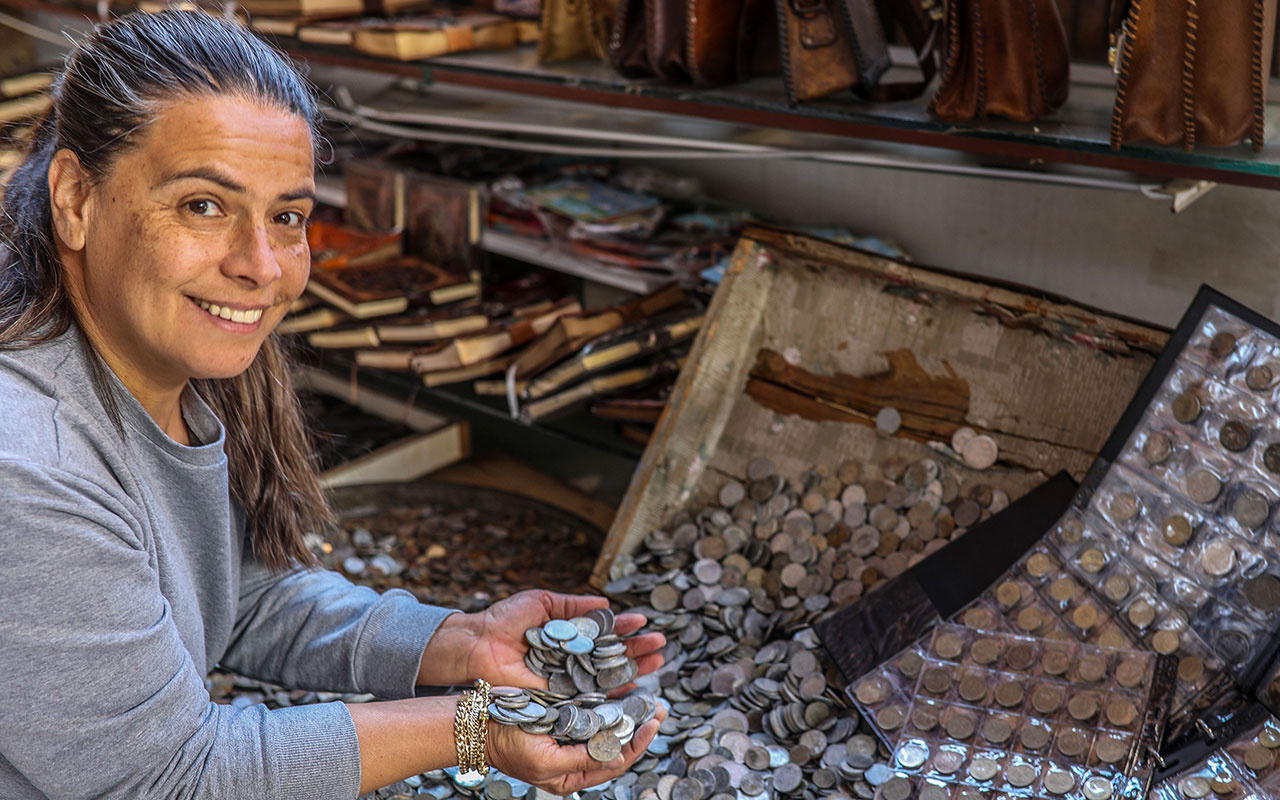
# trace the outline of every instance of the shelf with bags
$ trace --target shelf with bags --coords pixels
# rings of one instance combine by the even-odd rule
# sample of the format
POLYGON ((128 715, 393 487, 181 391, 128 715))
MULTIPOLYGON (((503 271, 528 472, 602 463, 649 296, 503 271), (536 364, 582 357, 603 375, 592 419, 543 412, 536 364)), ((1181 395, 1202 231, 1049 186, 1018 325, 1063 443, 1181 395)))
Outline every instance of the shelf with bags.
MULTIPOLYGON (((957 164, 984 175, 992 164, 1008 173, 1021 172, 1025 180, 1049 179, 1062 170, 1139 176, 1129 184, 1144 187, 1155 181, 1211 182, 1280 189, 1280 142, 1274 142, 1255 154, 1247 143, 1227 148, 1197 148, 1194 152, 1144 143, 1129 144, 1117 151, 1110 148, 1109 133, 1115 90, 1108 72, 1099 67, 1075 65, 1070 96, 1060 112, 1031 124, 990 119, 964 125, 941 121, 929 115, 927 97, 891 103, 865 103, 848 91, 822 100, 789 105, 781 77, 763 77, 711 90, 621 77, 606 65, 588 60, 539 65, 534 47, 452 54, 416 62, 399 62, 368 57, 346 48, 307 44, 282 36, 276 41, 295 57, 318 65, 410 78, 428 86, 468 87, 522 97, 532 104, 538 100, 561 101, 617 113, 648 112, 668 118, 676 126, 700 122, 749 129, 756 141, 767 143, 790 134, 803 140, 810 136, 840 142, 843 150, 901 148, 924 164, 918 153, 931 151, 943 170, 957 164)), ((0 6, 84 17, 89 10, 38 0, 0 0, 0 6)), ((882 78, 886 81, 910 80, 917 71, 898 63, 882 78)), ((1271 141, 1280 103, 1269 103, 1271 141)))

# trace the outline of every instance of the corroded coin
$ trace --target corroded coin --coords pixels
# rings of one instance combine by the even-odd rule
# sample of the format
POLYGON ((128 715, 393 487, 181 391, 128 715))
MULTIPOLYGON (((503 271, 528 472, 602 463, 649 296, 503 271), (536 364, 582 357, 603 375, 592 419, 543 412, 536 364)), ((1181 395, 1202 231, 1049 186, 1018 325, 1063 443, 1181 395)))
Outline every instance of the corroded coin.
POLYGON ((931 693, 937 695, 945 694, 951 688, 951 678, 947 670, 939 667, 934 667, 926 670, 923 675, 922 680, 925 689, 931 693))
POLYGON ((995 619, 993 614, 987 609, 974 607, 965 611, 963 619, 963 622, 966 627, 974 630, 988 630, 995 626, 995 619))
POLYGON ((1196 681, 1204 674, 1205 666, 1203 660, 1195 656, 1187 656, 1180 659, 1178 665, 1178 676, 1180 680, 1190 683, 1196 681))
POLYGON ((1266 520, 1269 513, 1269 504, 1267 498, 1259 492, 1253 489, 1245 489, 1234 500, 1232 506, 1232 515, 1242 527, 1252 530, 1260 528, 1266 520))
POLYGON ((1022 701, 1024 697, 1024 690, 1021 684, 1014 681, 1008 681, 998 686, 995 695, 996 700, 1002 707, 1011 708, 1018 706, 1022 701))
POLYGON ((1280 443, 1272 443, 1265 448, 1262 459, 1265 468, 1273 474, 1280 474, 1280 443))
POLYGON ((1191 537, 1193 528, 1189 520, 1183 515, 1174 514, 1165 520, 1162 530, 1162 534, 1165 542, 1172 546, 1181 547, 1185 545, 1191 537))
POLYGON ((982 737, 989 742, 996 744, 1001 744, 1007 741, 1012 735, 1013 728, 1007 720, 997 717, 990 717, 983 723, 982 733, 982 737))
MULTIPOLYGON (((911 782, 904 778, 900 777, 893 777, 881 787, 880 796, 884 800, 907 800, 911 797, 913 790, 911 782)), ((777 785, 775 781, 775 789, 777 785)))
POLYGON ((1220 442, 1224 448, 1232 452, 1241 452, 1247 449, 1252 440, 1251 430, 1243 423, 1237 420, 1231 420, 1224 423, 1220 431, 1219 436, 1220 442))
POLYGON ((1137 710, 1131 701, 1121 698, 1117 698, 1108 704, 1105 713, 1108 720, 1113 725, 1120 728, 1128 728, 1136 718, 1137 710))
POLYGON ((1028 764, 1017 764, 1009 767, 1005 772, 1005 778, 1013 787, 1023 788, 1031 785, 1035 780, 1037 776, 1037 772, 1035 768, 1028 764))
POLYGON ((971 777, 978 781, 983 782, 990 780, 999 772, 999 763, 992 759, 984 757, 977 757, 970 764, 968 770, 971 777))
POLYGON ((1043 782, 1045 789, 1050 793, 1056 795, 1065 795, 1071 792, 1075 787, 1075 778, 1072 773, 1052 766, 1049 771, 1045 776, 1043 782))
POLYGON ((1029 557, 1026 563, 1027 570, 1030 575, 1037 578, 1042 578, 1049 574, 1054 568, 1053 561, 1045 553, 1035 553, 1029 557))
POLYGON ((950 775, 955 773, 962 765, 964 761, 964 754, 950 750, 941 750, 935 755, 931 765, 932 769, 943 775, 950 775))
POLYGON ((1271 768, 1274 763, 1275 759, 1274 751, 1258 744, 1254 744, 1247 749, 1244 754, 1245 765, 1256 772, 1260 772, 1271 768))
POLYGON ((1018 584, 1012 581, 1006 581, 997 588, 996 595, 997 600, 1000 605, 1006 608, 1011 608, 1017 605, 1021 600, 1021 590, 1018 584))
POLYGON ((1098 682, 1106 675, 1107 667, 1106 659, 1102 656, 1097 654, 1090 654, 1083 657, 1078 661, 1077 672, 1081 680, 1088 682, 1098 682))
POLYGON ((1045 623, 1045 618, 1044 614, 1040 609, 1033 607, 1028 607, 1019 612, 1016 618, 1016 624, 1023 631, 1027 633, 1032 633, 1039 630, 1045 623))
POLYGON ((1167 435, 1157 432, 1152 432, 1147 436, 1142 449, 1144 458, 1152 465, 1156 465, 1166 462, 1172 453, 1172 443, 1167 435))
POLYGON ((1069 652, 1058 649, 1046 650, 1042 659, 1041 665, 1046 674, 1053 676, 1059 676, 1065 674, 1071 666, 1071 660, 1069 652))
POLYGON ((1249 603, 1259 610, 1270 611, 1280 607, 1280 578, 1268 573, 1264 573, 1253 578, 1246 584, 1244 591, 1249 603))
POLYGON ((1216 577, 1223 577, 1231 573, 1235 566, 1236 560, 1236 553, 1231 543, 1223 540, 1216 540, 1206 544, 1201 554, 1199 562, 1202 570, 1208 575, 1216 577))
POLYGON ((915 678, 919 676, 924 664, 924 658, 917 652, 913 651, 905 654, 901 657, 897 663, 898 670, 905 676, 911 678, 915 678))
POLYGON ((976 728, 976 723, 974 718, 968 714, 960 713, 956 713, 949 717, 943 724, 944 729, 951 738, 958 740, 964 740, 972 736, 976 728))
POLYGON ((1036 654, 1034 649, 1030 644, 1020 643, 1009 648, 1006 658, 1006 663, 1009 669, 1021 672, 1027 670, 1034 663, 1036 654))
POLYGON ((984 637, 975 641, 970 649, 970 655, 974 662, 981 665, 987 665, 996 661, 1000 655, 1001 645, 998 641, 989 637, 984 637))
POLYGON ((1021 730, 1019 737, 1024 748, 1034 751, 1038 751, 1044 748, 1048 743, 1050 739, 1050 732, 1048 728, 1042 725, 1036 724, 1026 724, 1021 730))
POLYGON ((1187 495, 1198 503, 1205 504, 1212 503, 1219 496, 1222 486, 1221 480, 1212 472, 1206 469, 1198 469, 1189 473, 1185 480, 1187 495))
POLYGON ((1237 342, 1237 336, 1225 331, 1220 331, 1213 336, 1209 344, 1209 351, 1211 356, 1217 360, 1222 360, 1229 356, 1235 349, 1237 342))
POLYGON ((1184 424, 1192 424, 1199 416, 1202 409, 1201 401, 1195 390, 1186 390, 1177 396, 1172 403, 1172 411, 1175 419, 1184 424))
POLYGON ((959 695, 964 699, 970 702, 977 703, 983 700, 987 693, 987 684, 981 676, 969 675, 962 679, 959 685, 958 690, 959 695))
POLYGON ((1127 596, 1131 590, 1131 585, 1128 579, 1123 575, 1117 574, 1113 574, 1106 579, 1103 586, 1103 591, 1106 597, 1113 603, 1119 603, 1127 596))
POLYGON ((992 437, 981 434, 972 438, 964 444, 961 454, 966 465, 976 470, 984 470, 994 465, 998 457, 999 452, 997 443, 992 437))
POLYGON ((936 638, 934 644, 934 649, 937 656, 942 659, 947 660, 953 660, 958 658, 964 650, 964 642, 958 635, 948 632, 946 633, 940 633, 936 638))
POLYGON ((1154 621, 1155 615, 1155 610, 1151 604, 1144 600, 1138 600, 1131 605, 1128 610, 1128 616, 1131 622, 1139 628, 1143 628, 1149 625, 1154 621))
POLYGON ((1142 661, 1134 659, 1126 659, 1117 666, 1115 672, 1117 683, 1126 688, 1135 688, 1142 684, 1145 676, 1146 668, 1142 661))
POLYGON ((1106 555, 1100 550, 1096 548, 1088 548, 1081 553, 1079 560, 1080 566, 1086 572, 1090 574, 1096 574, 1106 565, 1107 561, 1106 555))
POLYGON ((1268 364, 1260 364, 1249 368, 1246 372, 1245 377, 1245 384, 1253 391, 1263 391, 1267 389, 1274 379, 1275 376, 1272 367, 1268 364))
POLYGON ((1180 644, 1180 637, 1175 631, 1169 630, 1160 630, 1152 637, 1151 644, 1152 648, 1157 652, 1163 655, 1170 655, 1177 651, 1180 644))
POLYGON ((1081 756, 1084 752, 1087 746, 1088 741, 1084 734, 1075 730, 1069 730, 1058 736, 1057 746, 1060 753, 1070 758, 1075 758, 1081 756))
POLYGON ((607 731, 600 731, 588 740, 587 747, 589 755, 595 760, 601 762, 611 762, 620 755, 622 750, 622 744, 614 733, 607 731))
POLYGON ((1072 619, 1075 625, 1079 628, 1086 631, 1092 628, 1097 624, 1099 617, 1097 609, 1093 605, 1085 603, 1073 610, 1072 619))
POLYGON ((1129 746, 1125 741, 1109 736, 1100 736, 1095 744, 1095 748, 1098 758, 1105 763, 1113 764, 1121 761, 1129 755, 1129 746))
POLYGON ((1092 719, 1098 713, 1098 701, 1095 695, 1087 693, 1074 695, 1067 703, 1068 712, 1072 718, 1082 722, 1092 719))
POLYGON ((1060 708, 1063 700, 1063 694, 1061 690, 1055 687, 1047 685, 1036 686, 1031 695, 1031 703, 1036 712, 1046 716, 1054 713, 1060 708))

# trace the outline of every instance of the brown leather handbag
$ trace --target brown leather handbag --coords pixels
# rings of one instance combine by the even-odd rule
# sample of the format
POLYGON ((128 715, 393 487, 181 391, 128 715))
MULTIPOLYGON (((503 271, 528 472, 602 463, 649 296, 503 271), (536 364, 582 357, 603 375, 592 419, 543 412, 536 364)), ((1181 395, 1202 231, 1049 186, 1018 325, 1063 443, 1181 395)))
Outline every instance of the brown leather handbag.
POLYGON ((609 32, 612 26, 613 9, 607 0, 540 0, 541 30, 537 52, 538 62, 545 63, 571 60, 582 58, 593 58, 608 61, 609 32))
POLYGON ((792 104, 818 98, 848 89, 871 90, 890 65, 886 40, 873 0, 777 0, 776 4, 780 41, 780 54, 788 98, 792 104))
POLYGON ((714 86, 746 79, 755 75, 773 74, 778 71, 778 36, 772 0, 686 0, 686 46, 685 63, 690 78, 695 85, 714 86))
POLYGON ((650 63, 645 34, 645 0, 618 0, 613 27, 609 41, 608 50, 609 61, 615 70, 623 76, 636 78, 651 77, 654 73, 650 63))
POLYGON ((1149 140, 1162 144, 1180 144, 1189 152, 1197 144, 1228 147, 1250 137, 1255 151, 1264 146, 1266 85, 1276 22, 1276 0, 1238 0, 1210 5, 1191 0, 1130 0, 1120 20, 1115 47, 1115 69, 1118 80, 1111 127, 1111 144, 1114 149, 1130 141, 1149 140))
POLYGON ((671 82, 686 82, 690 79, 686 61, 686 0, 644 0, 645 24, 645 43, 650 67, 657 76, 671 82))
POLYGON ((984 116, 999 116, 1018 121, 1029 121, 1058 110, 1065 101, 1069 90, 1069 56, 1064 27, 1053 0, 951 0, 948 5, 946 29, 946 50, 940 86, 931 101, 929 110, 942 120, 965 122, 984 116))

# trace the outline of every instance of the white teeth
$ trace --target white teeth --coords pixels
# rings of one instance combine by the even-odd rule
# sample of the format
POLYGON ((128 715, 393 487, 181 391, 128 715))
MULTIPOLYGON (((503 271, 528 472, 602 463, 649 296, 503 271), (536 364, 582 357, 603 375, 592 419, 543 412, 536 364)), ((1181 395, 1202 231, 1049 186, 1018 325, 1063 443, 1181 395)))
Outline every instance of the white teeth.
POLYGON ((227 320, 239 323, 250 324, 257 322, 262 317, 263 309, 237 310, 225 306, 221 306, 201 300, 197 300, 198 304, 211 315, 227 320))

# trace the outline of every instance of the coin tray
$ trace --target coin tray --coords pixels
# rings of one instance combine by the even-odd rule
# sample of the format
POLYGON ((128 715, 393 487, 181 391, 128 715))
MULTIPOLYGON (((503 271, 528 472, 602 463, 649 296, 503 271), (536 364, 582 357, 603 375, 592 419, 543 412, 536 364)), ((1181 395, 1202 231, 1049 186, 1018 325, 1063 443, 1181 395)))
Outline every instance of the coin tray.
POLYGON ((1208 798, 1215 800, 1250 800, 1275 797, 1256 785, 1239 764, 1224 751, 1220 750, 1214 752, 1200 764, 1162 782, 1152 790, 1150 797, 1160 800, 1201 800, 1208 798), (1234 790, 1223 791, 1221 785, 1227 781, 1234 782, 1234 790), (1222 781, 1217 789, 1212 785, 1215 780, 1222 781), (1198 782, 1199 789, 1191 789, 1198 782))

